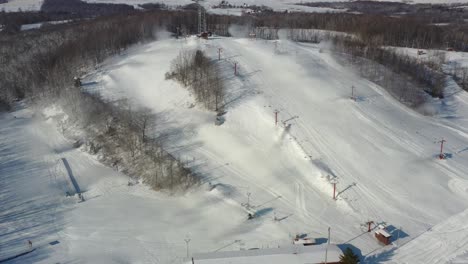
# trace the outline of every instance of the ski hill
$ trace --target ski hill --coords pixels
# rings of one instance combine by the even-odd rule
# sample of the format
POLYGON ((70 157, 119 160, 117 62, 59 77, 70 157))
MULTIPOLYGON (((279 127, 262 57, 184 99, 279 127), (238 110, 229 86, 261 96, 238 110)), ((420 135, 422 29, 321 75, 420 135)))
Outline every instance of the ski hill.
POLYGON ((61 135, 59 122, 68 118, 58 107, 50 106, 40 115, 33 115, 31 109, 23 108, 1 116, 2 142, 0 165, 2 177, 2 201, 33 183, 33 190, 4 201, 7 209, 26 205, 24 196, 35 202, 40 210, 24 209, 29 212, 19 224, 14 211, 2 211, 0 226, 2 236, 1 259, 27 251, 26 240, 33 239, 33 252, 10 260, 6 263, 49 263, 73 261, 88 263, 186 263, 186 254, 290 245, 294 235, 304 233, 322 243, 326 241, 328 227, 331 227, 331 242, 342 248, 351 247, 362 257, 364 263, 463 263, 468 261, 468 230, 465 225, 468 203, 468 136, 466 129, 466 92, 460 91, 453 96, 428 102, 429 106, 437 109, 438 115, 425 116, 399 103, 380 87, 360 77, 350 69, 335 61, 324 46, 289 42, 216 37, 208 40, 194 38, 161 40, 132 48, 125 54, 111 58, 84 78, 86 92, 98 93, 109 101, 127 98, 135 105, 148 107, 159 116, 158 127, 171 133, 167 143, 172 154, 190 162, 197 173, 203 176, 203 184, 180 196, 154 192, 142 184, 127 184, 131 179, 97 162, 95 157, 70 146, 74 143, 61 135), (225 123, 215 126, 215 114, 198 106, 189 91, 178 83, 164 78, 180 50, 202 49, 220 69, 227 86, 225 123), (367 229, 368 221, 386 225, 393 237, 392 244, 383 247, 367 229), (86 199, 78 204, 76 197, 65 197, 64 193, 75 189, 62 159, 66 159, 86 199), (444 148, 445 160, 438 159, 441 139, 446 140, 444 148), (256 212, 257 218, 247 221, 247 213, 256 212), (351 86, 355 87, 356 100, 351 99, 351 86), (336 200, 333 199, 333 183, 336 183, 336 200), (449 108, 439 107, 449 104, 452 115, 448 115, 449 108), (40 188, 51 190, 44 195, 40 188), (278 124, 274 123, 278 111, 278 124))

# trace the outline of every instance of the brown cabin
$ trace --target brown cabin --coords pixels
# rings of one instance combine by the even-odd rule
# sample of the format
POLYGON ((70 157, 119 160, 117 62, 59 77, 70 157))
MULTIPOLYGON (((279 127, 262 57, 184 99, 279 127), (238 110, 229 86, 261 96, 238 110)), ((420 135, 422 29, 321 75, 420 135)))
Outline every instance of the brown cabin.
POLYGON ((384 229, 377 229, 379 230, 375 231, 375 236, 379 242, 383 243, 385 245, 389 245, 391 242, 391 235, 384 229))

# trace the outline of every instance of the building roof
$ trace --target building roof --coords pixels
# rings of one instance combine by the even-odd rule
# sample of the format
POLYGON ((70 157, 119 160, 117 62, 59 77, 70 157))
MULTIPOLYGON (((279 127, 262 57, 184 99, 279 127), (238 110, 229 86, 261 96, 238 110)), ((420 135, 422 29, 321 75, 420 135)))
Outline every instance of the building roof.
POLYGON ((383 235, 385 237, 391 237, 391 235, 384 229, 377 229, 379 230, 375 231, 375 233, 383 235))
MULTIPOLYGON (((325 253, 327 244, 323 244, 319 245, 308 246, 298 245, 293 245, 285 247, 249 250, 231 251, 227 251, 193 254, 194 264, 256 264, 260 263, 279 264, 310 264, 323 263, 325 259, 325 253)), ((327 262, 339 262, 342 252, 335 244, 330 244, 328 247, 327 262)))
POLYGON ((316 240, 312 238, 297 238, 293 240, 293 244, 315 244, 316 242, 316 240))

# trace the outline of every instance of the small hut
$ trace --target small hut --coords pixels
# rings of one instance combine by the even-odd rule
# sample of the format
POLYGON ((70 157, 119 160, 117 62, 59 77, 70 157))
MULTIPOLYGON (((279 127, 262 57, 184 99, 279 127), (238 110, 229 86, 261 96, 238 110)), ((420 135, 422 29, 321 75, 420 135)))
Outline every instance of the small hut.
POLYGON ((382 227, 375 231, 375 236, 379 241, 385 245, 389 245, 391 242, 391 234, 390 234, 382 227))

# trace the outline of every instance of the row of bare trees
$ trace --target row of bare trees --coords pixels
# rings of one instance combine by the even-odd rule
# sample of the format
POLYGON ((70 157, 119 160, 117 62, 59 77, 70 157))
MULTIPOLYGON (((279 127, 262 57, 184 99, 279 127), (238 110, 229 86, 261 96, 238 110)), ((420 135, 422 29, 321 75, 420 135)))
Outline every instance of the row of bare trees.
POLYGON ((457 61, 452 61, 454 62, 451 62, 448 68, 448 74, 452 76, 459 86, 466 91, 468 91, 468 66, 465 66, 461 63, 457 61))
POLYGON ((206 109, 221 112, 224 104, 224 84, 218 68, 215 63, 206 56, 202 50, 198 50, 194 51, 190 50, 182 50, 172 63, 171 67, 171 71, 166 74, 166 78, 172 78, 178 81, 187 87, 189 87, 198 102, 202 103, 206 109))
POLYGON ((445 61, 442 53, 438 56, 434 56, 432 59, 423 61, 413 57, 399 53, 395 50, 378 46, 366 44, 354 38, 346 37, 335 37, 333 40, 333 49, 338 59, 351 58, 349 60, 362 76, 379 84, 402 102, 412 106, 418 106, 424 103, 424 92, 429 94, 434 97, 443 98, 444 94, 445 80, 446 76, 443 72, 442 65, 445 61))
POLYGON ((169 147, 166 143, 171 138, 177 136, 177 131, 163 131, 158 127, 161 117, 146 108, 136 108, 125 99, 114 102, 109 102, 103 99, 99 95, 81 92, 78 88, 67 86, 58 98, 62 108, 71 118, 62 127, 66 128, 71 125, 78 125, 86 132, 85 147, 91 153, 99 156, 102 162, 119 170, 130 176, 141 179, 155 190, 165 189, 172 192, 183 191, 199 183, 199 178, 192 173, 187 163, 165 150, 169 147))

